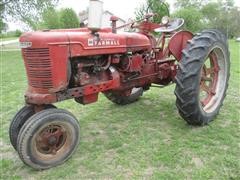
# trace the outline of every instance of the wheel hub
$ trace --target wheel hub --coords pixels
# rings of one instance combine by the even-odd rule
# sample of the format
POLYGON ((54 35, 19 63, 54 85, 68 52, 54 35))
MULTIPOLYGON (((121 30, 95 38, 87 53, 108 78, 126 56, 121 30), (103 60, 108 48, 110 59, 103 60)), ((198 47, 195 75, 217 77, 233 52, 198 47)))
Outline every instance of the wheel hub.
POLYGON ((66 140, 66 133, 62 126, 55 125, 49 125, 49 126, 43 129, 38 135, 36 139, 36 144, 38 151, 44 154, 56 154, 56 153, 64 144, 66 140))
POLYGON ((221 46, 215 46, 210 52, 204 63, 202 67, 201 73, 200 86, 199 97, 199 101, 202 107, 202 110, 206 112, 206 113, 210 113, 215 112, 216 109, 220 106, 221 106, 221 102, 224 97, 224 93, 226 89, 227 83, 227 76, 228 69, 226 59, 226 57, 223 50, 221 46))
POLYGON ((48 144, 51 145, 55 145, 57 142, 57 138, 55 136, 51 136, 48 140, 48 144))

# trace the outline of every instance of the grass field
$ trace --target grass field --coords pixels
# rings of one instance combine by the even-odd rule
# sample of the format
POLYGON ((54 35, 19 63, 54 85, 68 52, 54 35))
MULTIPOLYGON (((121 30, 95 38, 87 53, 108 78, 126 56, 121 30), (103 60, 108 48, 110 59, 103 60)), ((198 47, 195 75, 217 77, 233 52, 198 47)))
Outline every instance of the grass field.
POLYGON ((58 167, 43 171, 35 171, 23 164, 14 150, 10 145, 8 134, 8 130, 11 119, 14 115, 24 104, 23 95, 27 85, 24 67, 21 59, 20 52, 1 52, 1 116, 0 139, 1 156, 0 179, 96 179, 137 179, 141 178, 150 179, 224 179, 240 179, 240 86, 240 43, 230 41, 231 55, 231 74, 230 83, 227 96, 223 107, 214 122, 207 126, 203 127, 193 127, 186 124, 180 117, 175 106, 174 86, 167 87, 163 89, 152 89, 144 94, 144 96, 137 102, 133 104, 121 107, 110 102, 102 95, 97 103, 86 106, 79 105, 72 100, 66 101, 56 105, 60 108, 69 109, 79 120, 81 128, 81 141, 77 150, 71 159, 64 164, 58 167))

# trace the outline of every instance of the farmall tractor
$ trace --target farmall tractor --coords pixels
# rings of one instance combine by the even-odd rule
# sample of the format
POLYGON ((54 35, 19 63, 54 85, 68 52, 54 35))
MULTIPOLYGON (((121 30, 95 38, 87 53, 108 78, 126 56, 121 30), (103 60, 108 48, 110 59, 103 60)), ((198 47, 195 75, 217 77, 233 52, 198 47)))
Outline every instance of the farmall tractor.
POLYGON ((112 102, 120 105, 124 105, 135 102, 154 84, 161 87, 176 83, 175 93, 176 97, 176 105, 182 118, 190 125, 205 125, 212 121, 218 113, 225 97, 229 76, 229 54, 226 37, 218 30, 205 30, 195 35, 188 31, 180 30, 185 21, 179 18, 173 19, 164 17, 161 24, 152 23, 151 19, 156 14, 147 14, 144 19, 131 23, 130 27, 137 30, 137 32, 119 32, 119 29, 126 26, 117 27, 117 17, 111 17, 112 28, 101 28, 102 2, 97 0, 90 0, 88 27, 76 29, 58 30, 48 30, 26 33, 19 37, 28 80, 28 88, 25 95, 26 104, 14 117, 10 126, 10 140, 23 162, 35 169, 46 169, 59 165, 68 159, 76 149, 79 141, 79 130, 78 120, 68 111, 56 108, 53 103, 74 98, 76 102, 84 105, 96 102, 101 92, 112 102))

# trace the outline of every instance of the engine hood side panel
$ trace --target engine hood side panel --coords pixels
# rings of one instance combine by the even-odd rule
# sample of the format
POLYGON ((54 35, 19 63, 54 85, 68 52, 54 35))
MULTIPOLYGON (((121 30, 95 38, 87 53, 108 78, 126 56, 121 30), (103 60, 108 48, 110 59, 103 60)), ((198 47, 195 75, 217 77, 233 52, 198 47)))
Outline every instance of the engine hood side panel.
POLYGON ((126 53, 130 51, 137 51, 145 49, 150 49, 151 45, 150 41, 147 36, 141 34, 135 33, 122 33, 116 34, 112 33, 100 32, 96 35, 91 34, 93 33, 87 32, 69 32, 68 34, 70 42, 70 47, 71 55, 72 57, 77 56, 89 56, 93 55, 110 54, 119 54, 126 53))

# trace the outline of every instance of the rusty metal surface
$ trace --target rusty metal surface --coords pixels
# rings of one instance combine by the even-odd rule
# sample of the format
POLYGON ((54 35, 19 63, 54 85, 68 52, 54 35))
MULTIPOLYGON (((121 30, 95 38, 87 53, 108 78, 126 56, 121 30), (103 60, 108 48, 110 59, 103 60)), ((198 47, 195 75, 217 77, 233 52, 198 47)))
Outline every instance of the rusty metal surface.
POLYGON ((62 148, 62 147, 65 143, 67 138, 66 139, 67 134, 65 129, 61 126, 52 124, 43 129, 38 135, 37 133, 36 142, 36 146, 38 151, 43 154, 51 154, 55 155, 58 150, 62 148))
POLYGON ((206 95, 202 97, 201 97, 200 101, 203 107, 205 107, 211 100, 216 93, 217 83, 219 78, 218 77, 218 73, 220 69, 218 64, 218 60, 216 54, 213 53, 215 52, 211 52, 208 58, 203 66, 201 75, 200 90, 201 92, 199 93, 203 93, 206 95))
POLYGON ((187 31, 180 31, 176 33, 171 37, 169 44, 169 49, 171 53, 176 59, 178 61, 182 60, 181 59, 182 54, 182 50, 186 47, 187 43, 187 41, 191 40, 193 38, 193 34, 191 32, 187 31))
MULTIPOLYGON (((152 23, 148 17, 143 21, 135 25, 139 29, 139 33, 121 33, 117 32, 116 24, 113 24, 113 28, 106 28, 94 33, 86 28, 63 30, 55 30, 44 32, 25 33, 20 39, 20 43, 26 43, 32 46, 22 49, 29 85, 28 89, 25 95, 26 103, 39 105, 44 104, 49 104, 73 98, 79 103, 86 104, 97 101, 99 92, 111 91, 126 91, 135 87, 148 87, 153 83, 163 85, 173 82, 176 74, 177 66, 174 62, 181 60, 181 50, 185 47, 188 40, 192 38, 192 33, 185 31, 167 33, 163 33, 161 37, 156 39, 150 34, 154 30, 162 25, 152 23), (165 39, 170 37, 169 44, 165 39)), ((117 21, 113 17, 112 21, 117 21)))

